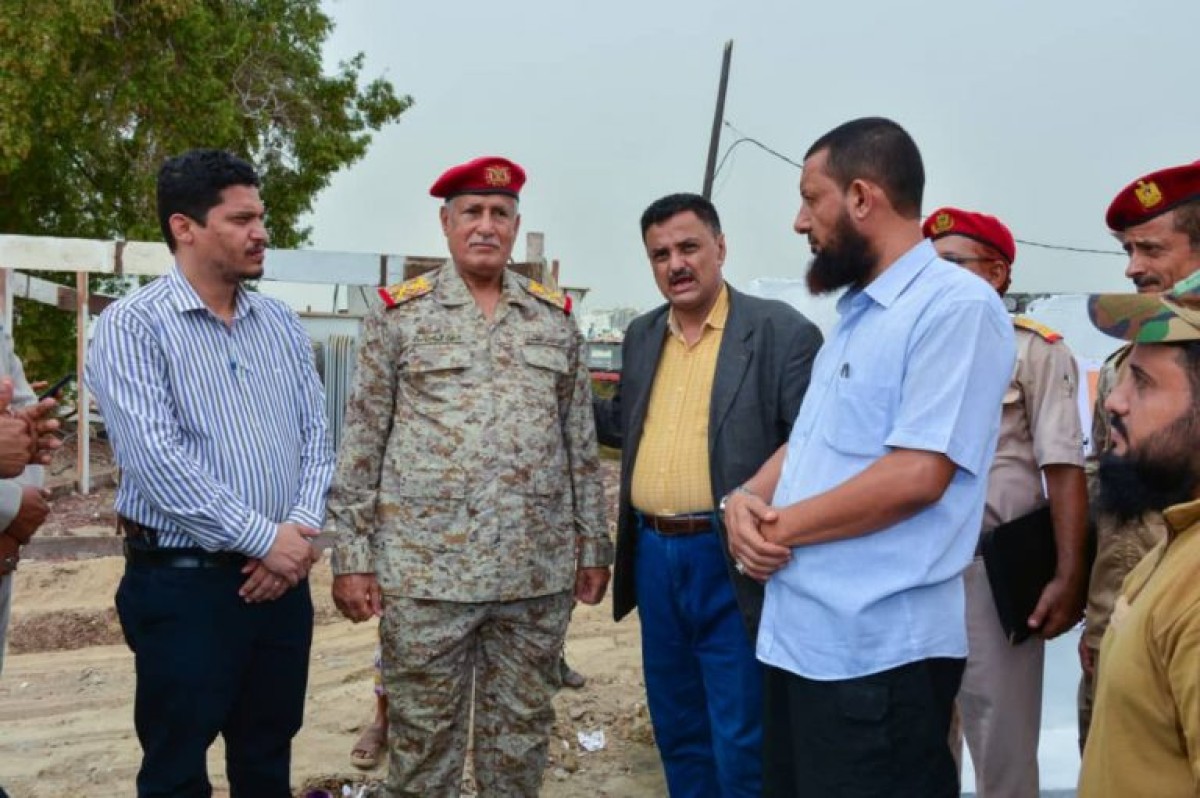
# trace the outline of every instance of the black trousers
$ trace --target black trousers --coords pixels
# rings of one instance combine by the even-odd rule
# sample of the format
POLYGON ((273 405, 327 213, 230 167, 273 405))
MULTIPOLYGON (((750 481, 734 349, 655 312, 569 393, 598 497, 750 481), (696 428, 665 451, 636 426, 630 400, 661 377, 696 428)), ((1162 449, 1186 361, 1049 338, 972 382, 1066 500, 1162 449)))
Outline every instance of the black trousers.
POLYGON ((952 708, 962 677, 965 659, 928 659, 860 678, 837 681, 813 681, 770 666, 765 668, 764 695, 764 797, 769 798, 954 798, 960 795, 959 774, 948 745, 952 708))
POLYGON ((125 638, 136 657, 135 727, 144 752, 137 780, 138 798, 209 798, 212 791, 206 768, 206 752, 219 733, 225 738, 227 774, 232 798, 290 798, 291 739, 301 728, 313 624, 313 610, 307 580, 272 603, 246 604, 236 593, 246 578, 236 566, 192 569, 127 565, 115 599, 125 638))

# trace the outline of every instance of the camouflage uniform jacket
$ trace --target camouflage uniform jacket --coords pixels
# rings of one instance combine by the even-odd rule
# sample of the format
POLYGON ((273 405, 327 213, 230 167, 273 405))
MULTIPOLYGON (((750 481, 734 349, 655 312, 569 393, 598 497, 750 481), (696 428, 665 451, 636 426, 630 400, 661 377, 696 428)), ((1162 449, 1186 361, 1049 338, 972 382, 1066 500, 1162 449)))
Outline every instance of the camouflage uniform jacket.
POLYGON ((493 321, 486 320, 452 262, 434 274, 391 288, 393 306, 368 315, 359 340, 355 383, 348 405, 338 466, 329 502, 329 526, 336 536, 332 560, 334 574, 375 572, 385 594, 471 603, 526 598, 569 590, 577 567, 608 566, 613 559, 603 506, 604 500, 582 335, 564 309, 562 296, 507 270, 493 321))
POLYGON ((1093 409, 1092 452, 1088 460, 1088 489, 1096 530, 1096 553, 1089 581, 1083 638, 1088 647, 1098 650, 1125 578, 1147 553, 1166 537, 1166 525, 1160 513, 1148 511, 1138 518, 1124 522, 1097 509, 1098 485, 1096 470, 1098 458, 1111 447, 1111 432, 1104 404, 1123 372, 1131 347, 1125 346, 1112 355, 1104 364, 1098 376, 1096 402, 1093 409))

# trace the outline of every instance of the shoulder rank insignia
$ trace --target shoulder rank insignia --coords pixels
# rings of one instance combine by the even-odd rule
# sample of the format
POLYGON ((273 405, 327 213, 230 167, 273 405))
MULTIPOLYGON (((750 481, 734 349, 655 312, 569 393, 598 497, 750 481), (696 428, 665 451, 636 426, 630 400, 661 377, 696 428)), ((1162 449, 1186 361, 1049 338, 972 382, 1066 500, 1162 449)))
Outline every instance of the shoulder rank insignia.
POLYGON ((419 276, 403 282, 386 287, 378 288, 379 295, 387 308, 393 308, 405 302, 433 291, 434 284, 424 276, 419 276))
POLYGON ((1016 316, 1014 319, 1014 325, 1018 328, 1026 330, 1034 333, 1049 343, 1055 343, 1062 340, 1063 336, 1049 327, 1025 316, 1016 316))
POLYGON ((572 307, 572 302, 571 297, 562 291, 558 290, 552 290, 543 284, 534 280, 528 280, 526 286, 529 293, 542 300, 562 310, 566 315, 570 315, 572 307))

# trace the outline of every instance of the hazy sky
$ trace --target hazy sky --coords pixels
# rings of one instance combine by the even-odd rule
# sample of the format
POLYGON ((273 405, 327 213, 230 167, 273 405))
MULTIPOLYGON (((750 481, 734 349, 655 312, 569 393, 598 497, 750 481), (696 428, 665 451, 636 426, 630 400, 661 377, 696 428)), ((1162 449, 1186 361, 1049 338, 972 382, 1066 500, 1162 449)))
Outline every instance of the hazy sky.
MULTIPOLYGON (((883 114, 905 125, 922 150, 928 178, 925 211, 948 203, 997 214, 1023 239, 1115 251, 1102 213, 1117 190, 1145 171, 1200 158, 1200 108, 1194 88, 1200 5, 1196 0, 952 3, 653 0, 403 3, 392 0, 333 0, 325 5, 338 25, 325 50, 330 64, 363 50, 366 76, 384 75, 417 102, 399 123, 379 133, 364 161, 338 176, 315 205, 313 245, 316 249, 442 255, 445 250, 428 186, 444 168, 482 154, 506 155, 530 173, 521 208, 523 229, 545 231, 547 256, 562 261, 564 283, 592 288, 586 307, 650 306, 661 300, 650 277, 636 222, 645 205, 665 193, 700 190, 724 41, 735 40, 726 117, 741 131, 798 160, 816 137, 851 117, 883 114)), ((736 286, 756 277, 800 277, 808 259, 807 244, 790 229, 798 204, 798 169, 742 143, 717 178, 715 196, 728 239, 727 278, 736 286)), ((1126 290, 1121 257, 1041 251, 1025 245, 1017 251, 1014 291, 1126 290)), ((738 137, 726 128, 721 152, 738 137)))

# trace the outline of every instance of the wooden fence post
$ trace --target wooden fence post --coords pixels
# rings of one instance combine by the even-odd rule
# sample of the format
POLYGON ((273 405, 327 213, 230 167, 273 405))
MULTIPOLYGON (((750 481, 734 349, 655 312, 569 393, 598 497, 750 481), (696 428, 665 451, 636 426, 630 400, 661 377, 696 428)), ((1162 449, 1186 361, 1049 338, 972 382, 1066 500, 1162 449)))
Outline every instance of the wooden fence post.
POLYGON ((78 483, 77 490, 82 495, 89 495, 91 485, 90 468, 90 396, 84 379, 87 349, 87 332, 89 324, 89 273, 76 271, 76 286, 77 300, 76 309, 77 331, 77 460, 76 471, 78 483))

